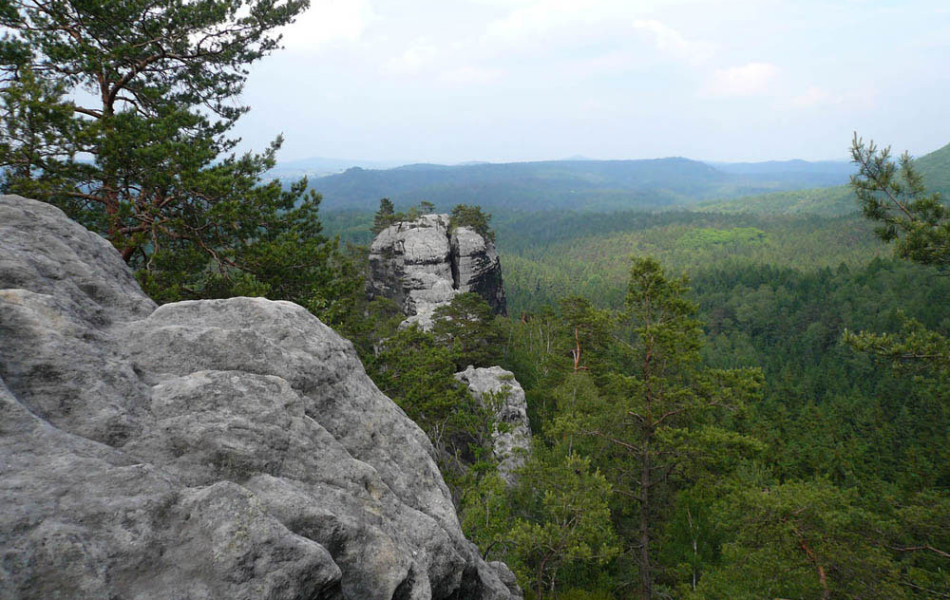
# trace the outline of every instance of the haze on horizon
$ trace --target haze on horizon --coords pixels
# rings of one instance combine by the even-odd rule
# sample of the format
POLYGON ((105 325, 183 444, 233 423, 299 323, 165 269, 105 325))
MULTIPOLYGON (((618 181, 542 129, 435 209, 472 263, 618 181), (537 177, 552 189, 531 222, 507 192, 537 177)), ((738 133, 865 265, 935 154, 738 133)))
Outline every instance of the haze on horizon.
POLYGON ((846 160, 852 132, 919 157, 950 142, 946 103, 950 90, 950 6, 943 0, 565 0, 313 0, 310 10, 285 31, 285 49, 254 65, 242 101, 253 107, 236 128, 248 149, 260 150, 281 131, 286 139, 278 160, 285 162, 312 157, 348 158, 368 161, 456 163, 470 161, 504 162, 559 159, 579 155, 595 159, 632 159, 680 156, 707 161, 846 160))

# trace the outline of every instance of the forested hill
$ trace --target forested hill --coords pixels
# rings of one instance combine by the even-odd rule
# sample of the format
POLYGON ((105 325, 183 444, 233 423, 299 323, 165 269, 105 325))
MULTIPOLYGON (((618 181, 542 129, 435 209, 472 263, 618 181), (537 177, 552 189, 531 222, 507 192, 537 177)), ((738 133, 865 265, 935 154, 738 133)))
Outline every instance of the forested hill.
POLYGON ((432 202, 438 209, 446 209, 459 203, 476 204, 488 209, 537 210, 569 208, 576 210, 603 211, 690 206, 705 200, 846 183, 848 173, 839 166, 830 167, 828 163, 809 163, 802 161, 715 166, 683 158, 665 158, 649 160, 605 161, 577 160, 495 164, 488 163, 453 166, 419 164, 384 170, 352 168, 342 173, 313 180, 311 185, 323 195, 323 208, 330 210, 375 210, 381 197, 388 197, 399 207, 406 207, 422 201, 432 202))
MULTIPOLYGON (((812 214, 826 216, 840 216, 857 212, 859 208, 852 190, 847 185, 835 185, 828 187, 782 191, 751 195, 739 198, 723 198, 702 202, 699 209, 706 211, 729 213, 754 213, 778 215, 812 214)), ((923 177, 927 190, 940 193, 943 198, 950 198, 950 143, 940 149, 916 159, 914 163, 918 171, 923 177)), ((759 169, 766 165, 786 165, 790 174, 794 172, 796 160, 788 163, 756 163, 721 165, 715 166, 732 173, 740 173, 759 169)), ((853 171, 854 167, 845 163, 805 163, 813 166, 817 175, 823 168, 830 175, 844 165, 853 171)), ((847 178, 848 170, 837 171, 847 178)), ((775 170, 775 178, 781 177, 781 171, 775 170)))
POLYGON ((791 186, 799 186, 806 180, 812 185, 830 186, 837 185, 848 180, 849 176, 855 172, 855 168, 852 163, 845 161, 821 161, 811 162, 797 159, 784 161, 723 163, 713 162, 707 163, 723 172, 734 175, 753 176, 791 186))
POLYGON ((950 197, 950 143, 941 148, 916 160, 916 165, 924 179, 929 191, 937 191, 945 198, 950 197))

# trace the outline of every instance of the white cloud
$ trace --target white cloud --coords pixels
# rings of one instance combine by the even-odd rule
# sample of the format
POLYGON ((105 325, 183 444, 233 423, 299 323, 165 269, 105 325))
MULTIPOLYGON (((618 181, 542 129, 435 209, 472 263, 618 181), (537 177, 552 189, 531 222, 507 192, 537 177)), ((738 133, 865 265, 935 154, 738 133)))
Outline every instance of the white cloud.
POLYGON ((386 64, 386 72, 395 75, 417 75, 435 68, 444 56, 438 47, 426 40, 418 40, 402 54, 389 60, 386 64))
POLYGON ((610 70, 606 63, 612 63, 614 71, 621 71, 633 64, 654 63, 657 56, 682 62, 695 67, 708 63, 716 52, 716 45, 705 40, 691 39, 664 20, 649 17, 651 8, 664 3, 651 0, 641 0, 633 4, 627 0, 535 0, 528 3, 516 2, 504 17, 489 22, 478 45, 486 54, 527 55, 550 58, 564 63, 559 68, 569 67, 571 62, 591 60, 596 71, 610 70), (572 53, 574 58, 563 58, 572 53))
POLYGON ((715 50, 713 45, 702 41, 692 41, 685 38, 681 33, 659 21, 652 19, 647 20, 639 19, 634 21, 633 25, 636 29, 649 32, 653 35, 657 49, 694 65, 702 64, 711 58, 715 50))
POLYGON ((814 86, 809 88, 803 93, 796 96, 791 99, 790 103, 793 107, 802 108, 812 108, 825 105, 839 104, 844 100, 841 96, 830 92, 817 86, 814 86))
POLYGON ((292 24, 285 29, 283 42, 288 52, 311 53, 330 43, 337 42, 358 42, 368 26, 376 17, 367 0, 312 0, 311 7, 292 24))
POLYGON ((503 76, 503 71, 495 69, 491 69, 473 66, 467 66, 443 72, 440 77, 441 81, 446 84, 463 86, 470 85, 485 85, 495 82, 503 76))
POLYGON ((799 109, 833 108, 844 109, 849 112, 856 111, 866 111, 874 109, 879 91, 872 87, 859 88, 841 91, 833 91, 817 86, 811 86, 802 93, 791 97, 787 103, 787 107, 799 109))
POLYGON ((626 0, 535 0, 529 3, 512 2, 517 8, 504 17, 489 24, 487 31, 487 38, 495 42, 504 41, 511 43, 529 43, 540 38, 550 40, 556 33, 560 39, 594 33, 589 30, 593 27, 597 33, 604 33, 604 29, 615 30, 629 30, 632 20, 641 14, 648 3, 642 1, 634 4, 626 0))
POLYGON ((608 52, 591 57, 568 60, 561 63, 558 68, 558 72, 564 76, 568 76, 572 80, 581 80, 605 74, 619 73, 635 67, 640 64, 641 57, 630 51, 619 50, 608 52))
POLYGON ((512 41, 516 41, 546 33, 559 28, 567 26, 578 11, 577 3, 569 0, 563 0, 549 3, 539 2, 520 7, 511 12, 504 18, 490 24, 488 28, 488 37, 512 41))
POLYGON ((742 97, 762 95, 770 90, 780 71, 778 67, 770 63, 752 62, 746 65, 716 70, 705 89, 706 93, 713 96, 734 97, 742 97))
POLYGON ((422 77, 438 83, 456 86, 485 85, 495 82, 503 76, 504 72, 500 69, 481 66, 476 64, 466 62, 465 52, 454 46, 439 46, 427 39, 421 39, 416 41, 400 55, 385 62, 384 71, 390 75, 400 77, 422 77))

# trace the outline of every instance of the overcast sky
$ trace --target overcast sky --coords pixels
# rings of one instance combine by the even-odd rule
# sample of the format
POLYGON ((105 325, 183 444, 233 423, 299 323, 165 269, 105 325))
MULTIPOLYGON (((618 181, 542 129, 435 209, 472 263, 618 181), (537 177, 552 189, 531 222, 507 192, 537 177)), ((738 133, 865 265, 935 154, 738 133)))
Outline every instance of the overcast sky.
POLYGON ((950 143, 950 0, 313 0, 310 10, 285 30, 285 49, 254 65, 242 101, 253 107, 237 129, 250 147, 260 148, 281 131, 286 138, 280 160, 321 157, 414 162, 515 161, 556 159, 579 155, 600 159, 628 159, 679 156, 705 160, 846 159, 852 131, 919 156, 950 143))

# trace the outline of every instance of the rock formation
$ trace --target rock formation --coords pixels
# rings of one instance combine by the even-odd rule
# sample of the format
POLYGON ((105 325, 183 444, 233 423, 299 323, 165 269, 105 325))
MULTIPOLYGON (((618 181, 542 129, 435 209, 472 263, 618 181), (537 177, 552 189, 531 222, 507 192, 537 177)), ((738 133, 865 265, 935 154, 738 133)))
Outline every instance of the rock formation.
POLYGON ((531 433, 528 418, 525 392, 512 373, 497 366, 485 368, 476 368, 470 365, 466 370, 455 374, 456 379, 466 384, 473 397, 495 414, 496 425, 492 435, 493 439, 493 452, 499 461, 498 474, 510 485, 515 481, 514 471, 523 465, 530 450, 531 433))
POLYGON ((504 564, 484 562, 463 536, 446 487, 433 460, 434 450, 422 431, 368 379, 350 344, 296 304, 247 298, 176 303, 157 308, 141 291, 119 256, 107 242, 69 220, 55 207, 14 196, 0 197, 0 599, 64 598, 161 599, 509 599, 520 594, 504 564))
MULTIPOLYGON (((408 317, 403 325, 415 323, 424 329, 431 329, 433 313, 439 307, 450 303, 457 294, 468 292, 479 293, 499 315, 507 312, 500 262, 493 243, 470 227, 451 228, 449 216, 444 214, 429 214, 412 221, 399 222, 382 230, 370 247, 369 297, 387 297, 395 300, 408 317)), ((523 464, 530 445, 530 435, 524 391, 511 373, 499 367, 470 368, 454 376, 466 385, 475 398, 487 404, 491 400, 498 426, 493 434, 494 452, 499 461, 499 472, 510 485, 514 480, 513 471, 523 464)))
POLYGON ((368 293, 371 298, 382 297, 394 299, 408 318, 407 323, 417 323, 424 328, 431 328, 431 317, 436 308, 448 303, 459 293, 474 292, 482 296, 497 314, 506 314, 506 304, 499 258, 493 243, 469 227, 450 228, 449 216, 444 214, 428 214, 414 221, 399 222, 383 230, 372 243, 370 251, 370 275, 368 279, 368 293))

